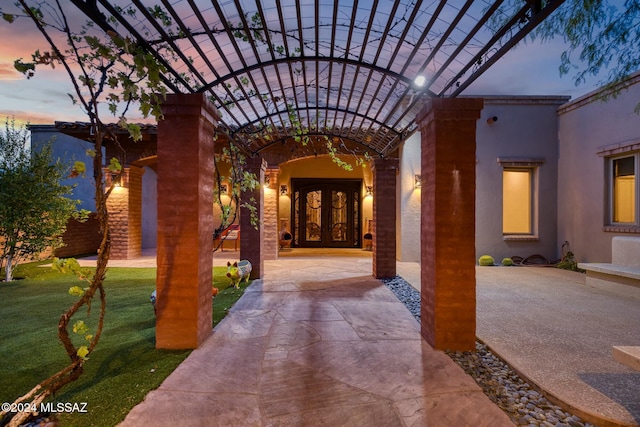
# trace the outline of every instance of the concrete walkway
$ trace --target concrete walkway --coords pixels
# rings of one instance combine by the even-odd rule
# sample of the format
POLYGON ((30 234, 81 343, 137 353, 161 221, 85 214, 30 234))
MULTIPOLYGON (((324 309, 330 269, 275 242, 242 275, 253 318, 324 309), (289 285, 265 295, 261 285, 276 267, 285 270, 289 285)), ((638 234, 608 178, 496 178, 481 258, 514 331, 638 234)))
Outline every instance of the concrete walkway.
POLYGON ((429 347, 420 337, 418 324, 391 292, 372 276, 371 254, 355 250, 350 256, 286 258, 265 262, 264 278, 254 282, 224 320, 215 328, 211 337, 176 369, 158 389, 148 394, 145 400, 130 412, 122 426, 379 426, 513 426, 507 416, 485 396, 475 382, 444 354, 429 347))
MULTIPOLYGON (((617 345, 640 346, 640 288, 622 285, 595 288, 586 285, 584 274, 550 268, 536 267, 477 267, 477 335, 493 352, 506 361, 527 381, 543 392, 549 399, 584 419, 600 426, 640 426, 640 373, 617 362, 612 355, 612 347, 617 345)), ((418 263, 397 263, 398 274, 420 291, 420 271, 418 263)))
MULTIPOLYGON (((366 425, 375 417, 375 425, 480 425, 495 407, 477 394, 478 390, 442 353, 433 351, 421 341, 416 323, 390 292, 371 277, 371 253, 356 251, 330 258, 330 252, 295 250, 296 254, 283 252, 280 261, 266 261, 265 279, 254 284, 228 317, 215 329, 213 336, 170 376, 164 384, 131 412, 124 425, 133 425, 151 415, 163 425, 173 425, 176 413, 182 425, 219 425, 236 425, 320 425, 366 425), (473 404, 474 410, 453 410, 473 404), (471 416, 471 420, 445 418, 471 416), (474 419, 477 404, 482 409, 474 419)), ((610 350, 616 345, 640 346, 640 288, 621 285, 596 288, 587 286, 583 274, 541 267, 477 267, 477 337, 518 371, 522 377, 552 400, 587 421, 602 426, 640 426, 640 373, 614 361, 610 350)), ((397 262, 397 273, 419 290, 420 272, 418 263, 397 262)), ((238 252, 226 252, 213 256, 216 266, 237 259, 238 252)), ((156 258, 148 253, 146 263, 154 267, 156 258)), ((119 266, 123 261, 113 261, 110 266, 119 266)), ((134 267, 137 262, 123 262, 134 267)))
POLYGON ((613 285, 606 287, 586 286, 584 274, 550 268, 532 267, 496 268, 477 267, 477 336, 532 383, 538 385, 552 401, 564 402, 574 413, 585 420, 601 426, 613 425, 640 426, 640 373, 614 360, 611 347, 618 345, 640 346, 640 288, 624 285, 613 285))

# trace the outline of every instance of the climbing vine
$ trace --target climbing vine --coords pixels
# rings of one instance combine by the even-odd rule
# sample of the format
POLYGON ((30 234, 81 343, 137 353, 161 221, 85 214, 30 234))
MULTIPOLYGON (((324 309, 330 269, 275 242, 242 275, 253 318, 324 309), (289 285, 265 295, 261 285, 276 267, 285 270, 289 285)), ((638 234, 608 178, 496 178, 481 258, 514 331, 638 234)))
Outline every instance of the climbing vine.
MULTIPOLYGON (((69 359, 69 364, 50 377, 36 385, 13 403, 29 403, 29 407, 35 408, 63 387, 81 376, 85 364, 98 344, 103 327, 106 304, 106 294, 104 286, 111 245, 106 202, 122 173, 122 167, 118 158, 110 159, 106 170, 117 178, 106 184, 103 170, 103 146, 107 138, 122 150, 116 134, 112 133, 102 120, 103 111, 100 107, 105 104, 108 113, 117 116, 121 127, 128 130, 129 136, 135 140, 141 139, 141 126, 127 121, 127 115, 133 106, 137 106, 142 115, 161 119, 160 105, 166 94, 166 88, 160 78, 164 68, 155 58, 130 39, 120 35, 115 27, 106 33, 96 30, 90 22, 74 28, 75 22, 68 18, 64 3, 58 0, 42 1, 17 0, 13 10, 6 7, 0 10, 4 22, 11 24, 25 20, 34 24, 49 47, 34 52, 29 60, 17 59, 14 66, 28 78, 35 78, 37 70, 43 67, 62 67, 74 88, 69 97, 87 116, 93 139, 93 148, 87 153, 93 158, 93 178, 95 182, 96 213, 102 237, 99 248, 96 269, 92 271, 80 268, 76 260, 56 260, 53 265, 57 271, 72 273, 85 283, 84 287, 74 285, 69 288, 69 294, 77 299, 62 315, 58 322, 58 335, 69 359), (97 318, 89 325, 86 320, 97 309, 92 301, 97 298, 99 302, 97 318)), ((13 415, 8 426, 18 426, 34 414, 27 412, 9 414, 4 410, 0 415, 2 422, 13 415)), ((87 168, 83 162, 75 162, 70 176, 85 175, 87 168)))

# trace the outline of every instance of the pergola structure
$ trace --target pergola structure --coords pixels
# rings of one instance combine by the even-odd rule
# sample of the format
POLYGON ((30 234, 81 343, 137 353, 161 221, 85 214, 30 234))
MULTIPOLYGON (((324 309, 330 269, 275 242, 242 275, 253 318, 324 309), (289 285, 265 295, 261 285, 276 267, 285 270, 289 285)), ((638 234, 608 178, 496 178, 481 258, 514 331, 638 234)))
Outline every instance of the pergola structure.
MULTIPOLYGON (((385 0, 158 0, 158 4, 140 0, 70 0, 104 31, 113 31, 140 44, 167 68, 161 78, 172 93, 163 106, 164 119, 158 124, 158 299, 157 346, 169 348, 197 347, 211 332, 211 228, 211 205, 213 134, 229 138, 248 155, 248 167, 263 179, 266 168, 295 158, 310 156, 329 145, 338 152, 371 157, 375 194, 386 194, 384 203, 373 201, 374 233, 373 273, 377 277, 395 276, 395 177, 398 169, 397 150, 410 134, 420 129, 422 141, 422 334, 433 347, 468 350, 475 346, 475 123, 482 108, 482 99, 457 98, 468 86, 555 10, 563 0, 461 0, 455 1, 385 0)), ((241 256, 254 263, 254 276, 259 277, 263 269, 264 226, 254 231, 245 215, 241 215, 241 256)), ((259 216, 265 199, 258 189, 245 195, 257 199, 259 216)))
MULTIPOLYGON (((415 118, 426 98, 456 97, 561 4, 562 0, 466 0, 448 1, 418 0, 352 0, 334 1, 312 0, 263 0, 259 1, 165 0, 71 0, 75 5, 100 27, 132 38, 160 60, 168 68, 162 79, 172 93, 205 93, 220 113, 219 125, 251 154, 262 154, 278 144, 299 142, 291 138, 302 129, 307 134, 327 135, 340 143, 353 142, 358 151, 376 157, 389 157, 416 128, 415 118)), ((294 147, 294 155, 302 155, 315 147, 301 147, 294 147)))

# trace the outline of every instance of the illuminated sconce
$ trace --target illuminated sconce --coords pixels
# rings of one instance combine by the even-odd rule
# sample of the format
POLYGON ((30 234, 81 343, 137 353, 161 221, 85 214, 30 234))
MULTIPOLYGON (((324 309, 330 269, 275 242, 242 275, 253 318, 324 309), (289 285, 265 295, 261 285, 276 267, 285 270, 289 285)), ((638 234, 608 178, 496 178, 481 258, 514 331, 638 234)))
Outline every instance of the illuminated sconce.
POLYGON ((288 186, 286 184, 282 184, 281 186, 280 184, 280 195, 282 196, 286 196, 288 193, 288 186))
POLYGON ((366 186, 366 197, 372 197, 373 195, 373 186, 366 186))
POLYGON ((108 167, 103 168, 103 183, 108 187, 121 188, 129 188, 129 168, 123 168, 119 170, 113 170, 108 167))
POLYGON ((270 176, 266 175, 265 178, 264 183, 264 187, 266 188, 270 188, 270 176))
POLYGON ((122 177, 120 173, 116 172, 111 172, 111 181, 115 187, 121 187, 122 185, 122 177))
POLYGON ((228 193, 228 188, 226 184, 221 184, 220 187, 220 195, 227 195, 228 193))
POLYGON ((414 177, 414 189, 421 188, 422 184, 422 179, 420 174, 416 174, 414 177))

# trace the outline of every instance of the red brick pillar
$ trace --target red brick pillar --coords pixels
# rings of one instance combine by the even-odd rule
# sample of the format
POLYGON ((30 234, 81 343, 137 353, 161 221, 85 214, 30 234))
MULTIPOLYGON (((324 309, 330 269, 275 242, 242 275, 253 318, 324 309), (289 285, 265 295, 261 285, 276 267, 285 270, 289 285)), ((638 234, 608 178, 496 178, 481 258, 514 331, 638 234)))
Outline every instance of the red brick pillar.
MULTIPOLYGON (((245 259, 250 261, 252 265, 252 272, 250 277, 253 279, 262 277, 264 269, 264 228, 263 224, 264 218, 264 190, 262 184, 258 188, 241 193, 240 200, 241 204, 249 203, 254 205, 256 209, 255 214, 259 223, 257 227, 251 224, 251 211, 247 208, 241 205, 240 215, 240 227, 241 231, 240 246, 240 258, 245 259)), ((247 170, 255 175, 259 183, 265 183, 265 174, 267 163, 260 157, 248 158, 245 167, 247 170)))
POLYGON ((475 257, 475 205, 476 123, 483 105, 483 99, 462 98, 448 99, 435 98, 429 101, 416 119, 421 132, 421 175, 422 179, 421 198, 421 333, 430 345, 437 349, 460 350, 475 350, 476 316, 475 257))
POLYGON ((278 181, 279 169, 268 169, 266 173, 269 179, 269 188, 265 187, 264 194, 264 212, 263 223, 264 235, 263 258, 266 260, 274 260, 278 258, 279 241, 278 230, 279 191, 278 181))
MULTIPOLYGON (((109 225, 111 240, 110 258, 116 260, 123 260, 141 257, 142 235, 142 176, 145 169, 135 166, 131 166, 123 169, 120 179, 107 200, 107 209, 109 213, 109 225)), ((106 184, 111 186, 111 172, 105 168, 106 184)))
POLYGON ((372 169, 373 177, 374 196, 373 205, 373 275, 377 278, 390 278, 396 276, 396 178, 400 161, 396 158, 375 158, 372 169))
POLYGON ((157 179, 158 207, 156 347, 170 349, 197 348, 212 332, 212 264, 214 153, 213 133, 217 118, 216 110, 203 94, 171 94, 161 108, 165 118, 158 123, 158 162, 157 179))

